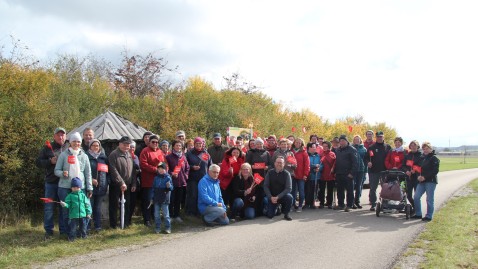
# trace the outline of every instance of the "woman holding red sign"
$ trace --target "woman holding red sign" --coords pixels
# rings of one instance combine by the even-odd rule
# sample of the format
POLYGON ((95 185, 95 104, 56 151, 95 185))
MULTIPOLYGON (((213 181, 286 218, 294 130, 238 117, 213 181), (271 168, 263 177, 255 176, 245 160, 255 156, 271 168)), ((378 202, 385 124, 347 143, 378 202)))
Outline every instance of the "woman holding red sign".
POLYGON ((434 194, 436 187, 437 183, 437 175, 439 171, 439 167, 440 161, 436 156, 434 150, 429 142, 424 142, 422 145, 423 154, 418 162, 417 166, 414 166, 415 173, 419 174, 418 178, 417 176, 418 183, 414 197, 415 211, 415 215, 411 218, 419 219, 420 217, 424 221, 431 221, 433 217, 434 209, 434 194), (421 196, 426 192, 427 214, 422 218, 421 204, 421 196))
POLYGON ((405 153, 402 144, 403 146, 403 139, 400 137, 395 137, 394 142, 395 147, 393 150, 389 151, 385 160, 385 165, 387 169, 387 170, 396 169, 400 169, 402 165, 405 155, 405 153))
MULTIPOLYGON (((78 177, 82 182, 83 189, 88 198, 91 198, 93 190, 91 171, 91 169, 88 157, 81 148, 81 143, 82 141, 81 136, 77 131, 69 136, 70 147, 59 155, 54 172, 57 177, 59 177, 58 194, 60 201, 64 201, 66 197, 71 191, 71 183, 73 178, 78 177)), ((62 208, 63 214, 63 225, 67 230, 67 234, 69 233, 68 216, 69 216, 67 208, 62 208)))
POLYGON ((247 163, 243 163, 240 167, 240 173, 234 177, 232 182, 234 199, 233 201, 231 219, 235 219, 235 217, 239 215, 247 219, 253 219, 255 216, 255 211, 256 205, 258 201, 256 201, 256 189, 258 184, 256 184, 252 175, 252 169, 251 165, 247 163))
POLYGON ((101 214, 102 202, 103 198, 107 192, 108 188, 108 159, 102 149, 100 141, 96 139, 92 139, 89 143, 89 149, 86 153, 89 159, 92 175, 93 194, 90 200, 95 231, 99 232, 102 228, 101 221, 101 214))
POLYGON ((407 188, 407 198, 410 203, 412 207, 412 212, 414 212, 414 203, 413 194, 416 189, 418 182, 417 177, 418 179, 418 174, 412 167, 417 164, 418 160, 420 159, 421 153, 419 150, 420 145, 418 141, 414 140, 409 143, 409 152, 405 155, 401 169, 401 170, 407 174, 407 180, 406 178, 407 188))
MULTIPOLYGON (((239 148, 235 147, 231 147, 225 152, 223 160, 220 167, 219 182, 224 202, 229 208, 232 208, 233 198, 233 187, 231 183, 233 178, 239 174, 241 166, 244 162, 244 157, 242 152, 239 148)), ((234 215, 231 217, 234 218, 234 215)))
POLYGON ((183 144, 181 140, 176 140, 172 142, 172 150, 170 154, 166 156, 167 166, 169 167, 169 171, 168 171, 171 176, 173 184, 173 188, 170 199, 169 210, 172 220, 178 223, 182 223, 184 221, 180 218, 180 214, 181 204, 182 198, 186 191, 187 185, 188 176, 190 168, 183 150, 183 144))

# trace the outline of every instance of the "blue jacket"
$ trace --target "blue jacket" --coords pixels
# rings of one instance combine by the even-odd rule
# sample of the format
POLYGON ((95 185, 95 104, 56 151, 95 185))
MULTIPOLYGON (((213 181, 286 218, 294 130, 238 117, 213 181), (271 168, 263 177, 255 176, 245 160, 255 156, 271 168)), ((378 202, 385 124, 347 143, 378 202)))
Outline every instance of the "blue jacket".
POLYGON ((309 179, 312 180, 320 180, 321 173, 323 169, 323 165, 320 160, 321 158, 319 154, 316 153, 312 155, 309 154, 310 166, 310 172, 309 179), (319 165, 319 169, 317 173, 315 170, 316 168, 316 165, 319 165))
POLYGON ((362 143, 357 145, 355 143, 353 146, 357 151, 358 163, 358 167, 357 171, 360 172, 366 172, 368 167, 364 161, 365 159, 365 155, 367 154, 367 150, 362 143))
POLYGON ((221 203, 225 211, 226 209, 222 196, 219 184, 219 180, 215 180, 210 177, 208 173, 199 181, 198 188, 198 208, 200 213, 203 214, 205 210, 208 206, 212 206, 217 207, 217 203, 221 203))
POLYGON ((163 204, 161 203, 169 204, 170 202, 170 191, 173 190, 173 183, 171 178, 169 174, 167 173, 166 173, 162 175, 161 174, 157 174, 154 178, 152 188, 149 195, 150 200, 153 200, 154 203, 158 203, 163 204), (170 188, 165 187, 168 181, 170 184, 170 188))

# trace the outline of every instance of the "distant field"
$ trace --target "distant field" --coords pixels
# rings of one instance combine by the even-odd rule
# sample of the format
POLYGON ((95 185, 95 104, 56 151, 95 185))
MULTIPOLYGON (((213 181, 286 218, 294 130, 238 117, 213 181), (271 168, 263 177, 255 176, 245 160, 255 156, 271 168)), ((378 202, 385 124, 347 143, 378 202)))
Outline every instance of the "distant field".
POLYGON ((440 156, 436 156, 440 159, 440 170, 441 172, 453 170, 457 170, 474 168, 478 168, 478 157, 476 156, 467 156, 465 160, 462 156, 451 157, 449 156, 444 157, 440 156))

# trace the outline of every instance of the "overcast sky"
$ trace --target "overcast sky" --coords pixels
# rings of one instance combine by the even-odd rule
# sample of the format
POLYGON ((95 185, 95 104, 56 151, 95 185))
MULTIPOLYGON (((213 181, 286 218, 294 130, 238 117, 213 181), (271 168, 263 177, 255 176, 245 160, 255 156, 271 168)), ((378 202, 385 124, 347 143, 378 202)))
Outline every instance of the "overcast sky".
POLYGON ((5 45, 4 52, 8 52, 11 34, 31 48, 30 52, 41 60, 54 59, 56 55, 65 53, 81 56, 91 53, 117 64, 124 48, 135 54, 155 53, 166 58, 172 66, 178 66, 183 79, 197 75, 214 84, 218 90, 224 86, 223 77, 238 71, 247 81, 264 88, 263 92, 292 109, 308 108, 330 121, 348 116, 362 115, 369 123, 384 122, 397 130, 407 143, 413 139, 428 140, 435 146, 454 146, 478 144, 478 1, 356 1, 198 1, 94 0, 72 1, 0 0, 0 45, 5 45))

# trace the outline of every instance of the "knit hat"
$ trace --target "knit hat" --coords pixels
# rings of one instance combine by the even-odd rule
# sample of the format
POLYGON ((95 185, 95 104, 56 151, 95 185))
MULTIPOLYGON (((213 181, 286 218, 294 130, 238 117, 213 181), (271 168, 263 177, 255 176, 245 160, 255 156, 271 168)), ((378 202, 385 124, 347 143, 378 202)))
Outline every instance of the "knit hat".
POLYGON ((101 149, 101 142, 97 139, 92 139, 91 141, 90 139, 89 145, 88 145, 90 149, 91 147, 91 145, 95 142, 97 142, 99 145, 101 149))
POLYGON ((346 140, 344 141, 348 142, 346 135, 341 135, 339 139, 339 141, 342 140, 346 140))
POLYGON ((194 143, 198 143, 199 142, 203 143, 204 141, 204 139, 200 137, 196 137, 194 140, 194 143))
POLYGON ((70 142, 75 141, 79 141, 81 142, 82 140, 81 135, 77 132, 70 134, 69 139, 70 142))
POLYGON ((184 136, 185 137, 186 136, 184 131, 182 130, 178 130, 180 131, 176 132, 176 137, 180 136, 184 136))
POLYGON ((82 182, 80 178, 76 177, 72 179, 71 183, 71 187, 77 187, 81 189, 82 187, 82 182))
POLYGON ((163 146, 164 144, 169 145, 169 142, 167 140, 163 140, 160 142, 160 146, 163 146))
POLYGON ((255 140, 256 143, 259 142, 263 144, 264 144, 264 141, 259 137, 258 136, 255 140))

